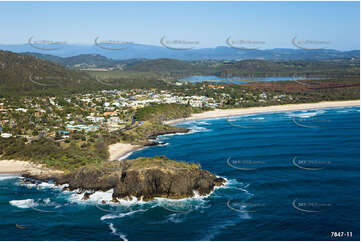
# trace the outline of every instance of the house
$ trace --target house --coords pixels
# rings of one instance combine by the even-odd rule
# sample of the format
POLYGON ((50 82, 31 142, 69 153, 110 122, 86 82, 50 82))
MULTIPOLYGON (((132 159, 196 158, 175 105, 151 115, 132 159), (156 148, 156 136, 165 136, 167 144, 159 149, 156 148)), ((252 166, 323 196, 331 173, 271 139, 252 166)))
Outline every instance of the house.
POLYGON ((58 133, 61 134, 68 134, 71 132, 63 130, 59 130, 58 133))
POLYGON ((112 116, 117 114, 118 113, 114 111, 112 112, 106 112, 102 115, 106 116, 104 117, 108 116, 112 116))
POLYGON ((95 123, 105 122, 104 121, 104 117, 90 116, 85 117, 92 122, 95 123))
POLYGON ((27 111, 27 109, 22 108, 18 108, 14 110, 24 112, 26 113, 27 111))
POLYGON ((1 137, 4 138, 10 138, 12 135, 13 134, 7 133, 1 133, 1 137))

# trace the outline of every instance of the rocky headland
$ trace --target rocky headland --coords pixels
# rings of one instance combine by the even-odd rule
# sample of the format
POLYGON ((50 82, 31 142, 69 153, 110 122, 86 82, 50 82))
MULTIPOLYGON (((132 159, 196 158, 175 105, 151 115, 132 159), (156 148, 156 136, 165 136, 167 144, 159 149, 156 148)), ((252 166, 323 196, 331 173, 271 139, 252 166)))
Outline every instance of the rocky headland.
POLYGON ((65 173, 38 173, 34 174, 28 173, 22 174, 25 178, 25 182, 32 182, 33 180, 52 181, 58 185, 68 184, 66 190, 74 191, 75 190, 85 192, 82 200, 87 200, 91 194, 97 191, 107 191, 113 188, 113 202, 117 202, 120 199, 130 199, 134 197, 146 201, 159 197, 176 199, 192 197, 196 194, 204 196, 210 194, 216 186, 222 186, 227 180, 218 177, 206 170, 201 169, 199 164, 175 161, 162 156, 148 158, 144 157, 131 160, 126 160, 115 162, 104 162, 104 164, 80 167, 74 171, 65 173))

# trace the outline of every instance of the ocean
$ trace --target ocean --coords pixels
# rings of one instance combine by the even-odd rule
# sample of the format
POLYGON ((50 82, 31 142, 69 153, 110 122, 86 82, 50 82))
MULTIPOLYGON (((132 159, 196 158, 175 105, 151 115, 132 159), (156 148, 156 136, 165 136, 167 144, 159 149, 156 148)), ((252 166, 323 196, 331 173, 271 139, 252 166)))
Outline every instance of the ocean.
POLYGON ((165 155, 172 159, 200 163, 202 168, 227 179, 227 184, 214 190, 211 195, 204 197, 197 195, 193 198, 178 200, 157 199, 151 202, 131 201, 123 201, 117 205, 101 205, 96 203, 99 199, 110 200, 112 191, 94 193, 89 201, 80 201, 82 195, 75 192, 61 192, 61 188, 48 183, 40 183, 36 185, 22 184, 21 178, 11 175, 0 175, 0 240, 7 240, 310 240, 360 240, 360 107, 345 107, 261 114, 187 122, 176 125, 192 129, 190 133, 160 136, 158 140, 165 141, 165 145, 144 148, 131 154, 128 159, 144 156, 165 155))

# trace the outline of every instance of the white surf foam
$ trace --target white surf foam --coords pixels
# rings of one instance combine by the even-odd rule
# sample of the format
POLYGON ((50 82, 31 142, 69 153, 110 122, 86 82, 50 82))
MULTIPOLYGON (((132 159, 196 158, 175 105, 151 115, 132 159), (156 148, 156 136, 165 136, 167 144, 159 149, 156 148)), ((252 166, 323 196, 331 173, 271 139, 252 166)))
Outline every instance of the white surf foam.
POLYGON ((113 223, 110 223, 109 226, 110 229, 114 235, 119 236, 119 238, 120 238, 124 241, 128 241, 128 240, 124 234, 117 232, 117 230, 114 226, 113 223))
POLYGON ((50 198, 46 198, 44 199, 38 199, 35 201, 34 199, 16 200, 9 201, 9 203, 13 206, 15 206, 21 208, 30 208, 42 206, 52 206, 56 208, 61 207, 61 205, 54 202, 52 202, 50 198))
POLYGON ((160 144, 157 146, 169 146, 169 143, 165 143, 164 144, 160 144))
POLYGON ((100 201, 105 201, 106 203, 110 203, 112 199, 113 191, 113 189, 109 189, 111 190, 105 191, 107 192, 97 191, 90 195, 88 200, 82 200, 83 196, 84 198, 85 193, 89 192, 91 191, 85 191, 81 193, 78 193, 78 191, 72 191, 70 196, 69 199, 71 202, 80 203, 97 203, 100 201))
POLYGON ((191 129, 191 131, 187 133, 189 134, 201 132, 210 132, 211 130, 212 129, 207 129, 207 128, 195 125, 193 125, 187 128, 191 129))
POLYGON ((146 209, 138 209, 140 210, 136 210, 124 213, 113 213, 107 214, 101 217, 100 220, 104 220, 111 219, 121 218, 133 215, 134 214, 140 212, 145 212, 148 210, 146 209))
POLYGON ((305 111, 300 112, 302 113, 296 112, 298 113, 290 112, 289 112, 285 114, 289 117, 296 118, 294 117, 301 118, 308 118, 317 116, 326 112, 324 110, 310 111, 312 110, 307 110, 305 111))
POLYGON ((197 121, 197 124, 206 125, 210 125, 210 123, 203 121, 197 121))
POLYGON ((340 113, 348 113, 358 111, 360 110, 350 109, 341 109, 343 110, 338 110, 335 112, 340 113))
POLYGON ((15 185, 26 186, 28 188, 35 188, 39 190, 46 189, 55 189, 62 190, 64 188, 69 186, 69 184, 55 185, 57 184, 47 182, 43 182, 36 184, 38 183, 23 183, 19 182, 15 185))
POLYGON ((157 139, 155 140, 160 141, 168 139, 173 136, 178 135, 186 135, 192 133, 190 132, 186 133, 178 133, 166 134, 157 136, 157 139))
POLYGON ((0 181, 11 179, 19 178, 19 176, 13 175, 9 175, 3 174, 5 175, 0 175, 0 181))
POLYGON ((34 201, 34 199, 27 199, 23 200, 13 200, 9 202, 11 205, 19 208, 29 208, 38 206, 39 204, 34 201))
POLYGON ((254 196, 254 194, 248 191, 246 188, 248 188, 250 184, 245 184, 236 180, 237 179, 230 179, 229 181, 228 179, 224 186, 220 187, 221 188, 228 189, 232 189, 239 190, 246 193, 247 194, 251 196, 254 196))
POLYGON ((164 222, 167 223, 182 223, 184 220, 185 219, 184 214, 180 213, 173 213, 175 214, 170 214, 164 222))

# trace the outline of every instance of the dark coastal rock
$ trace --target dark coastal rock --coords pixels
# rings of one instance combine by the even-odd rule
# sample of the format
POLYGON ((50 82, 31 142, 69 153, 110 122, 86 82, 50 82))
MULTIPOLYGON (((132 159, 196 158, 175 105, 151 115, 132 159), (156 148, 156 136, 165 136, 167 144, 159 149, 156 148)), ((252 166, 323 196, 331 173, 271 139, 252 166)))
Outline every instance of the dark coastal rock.
POLYGON ((157 137, 158 136, 168 134, 183 133, 187 133, 191 130, 186 128, 180 127, 175 127, 175 129, 173 130, 169 130, 159 131, 150 135, 149 137, 148 135, 148 139, 156 139, 157 137))
MULTIPOLYGON (((206 195, 212 192, 215 186, 220 186, 225 183, 225 179, 217 177, 208 171, 192 167, 183 168, 174 166, 164 165, 164 162, 142 167, 132 167, 132 161, 124 161, 120 164, 112 168, 86 167, 79 168, 71 173, 54 176, 47 178, 54 180, 56 184, 69 184, 67 189, 72 190, 78 189, 82 192, 87 191, 107 191, 113 188, 113 200, 136 197, 145 201, 150 200, 156 197, 174 198, 174 199, 190 197, 194 196, 194 191, 201 195, 206 195)), ((92 193, 86 192, 82 200, 87 200, 92 193)), ((37 179, 44 177, 28 176, 37 179)))
POLYGON ((67 187, 64 187, 62 190, 62 192, 69 191, 71 190, 67 187))
POLYGON ((153 141, 149 141, 147 142, 141 143, 141 145, 146 146, 154 146, 167 144, 165 142, 153 141))
POLYGON ((177 198, 192 197, 195 191, 202 195, 206 195, 210 193, 216 185, 215 180, 217 179, 214 175, 207 171, 198 169, 188 170, 173 170, 171 169, 164 168, 160 169, 148 169, 137 171, 136 170, 127 172, 124 180, 117 184, 114 190, 113 198, 128 198, 133 197, 141 198, 144 200, 149 200, 155 197, 177 198))
POLYGON ((88 200, 90 197, 90 195, 94 194, 90 192, 85 192, 82 198, 82 200, 88 200))
POLYGON ((219 177, 220 178, 217 178, 214 180, 215 186, 219 186, 223 185, 225 180, 224 179, 219 177))

